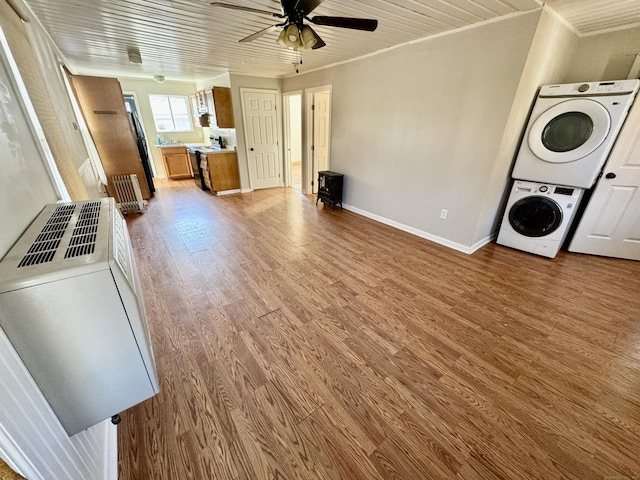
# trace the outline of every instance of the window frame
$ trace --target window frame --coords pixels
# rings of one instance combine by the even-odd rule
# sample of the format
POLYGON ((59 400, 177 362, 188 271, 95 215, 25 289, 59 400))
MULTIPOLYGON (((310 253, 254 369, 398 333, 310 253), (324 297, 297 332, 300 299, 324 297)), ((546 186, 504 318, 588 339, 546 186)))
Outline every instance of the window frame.
POLYGON ((175 133, 194 132, 194 125, 189 97, 184 95, 152 94, 148 94, 149 100, 156 130, 159 134, 170 133, 175 133), (166 100, 169 109, 169 113, 159 113, 154 110, 154 97, 158 98, 162 98, 166 100), (171 100, 172 99, 181 99, 186 107, 187 112, 186 114, 178 113, 174 113, 171 100), (184 129, 177 129, 176 117, 177 118, 182 121, 188 121, 188 128, 184 129), (161 126, 167 123, 169 115, 172 128, 170 129, 162 129, 161 126), (158 117, 162 117, 159 122, 158 117))

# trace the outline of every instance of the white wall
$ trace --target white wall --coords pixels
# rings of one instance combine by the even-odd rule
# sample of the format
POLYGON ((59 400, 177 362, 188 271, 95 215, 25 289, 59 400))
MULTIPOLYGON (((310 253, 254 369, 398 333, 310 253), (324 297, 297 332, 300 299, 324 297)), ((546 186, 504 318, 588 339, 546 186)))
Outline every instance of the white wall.
POLYGON ((564 83, 571 83, 593 81, 615 80, 626 79, 630 68, 637 54, 640 54, 640 27, 635 28, 583 37, 579 40, 575 55, 572 60, 569 71, 564 78, 564 83))
POLYGON ((533 12, 398 48, 381 54, 321 71, 297 75, 283 80, 283 91, 293 91, 331 83, 333 92, 331 169, 345 174, 344 202, 352 207, 406 226, 457 247, 468 248, 474 243, 476 226, 507 122, 541 12, 533 12), (448 209, 448 221, 439 219, 441 209, 448 209))
MULTIPOLYGON (((166 174, 160 150, 156 146, 159 132, 156 130, 149 99, 149 94, 179 95, 188 97, 196 92, 196 87, 195 83, 187 82, 179 82, 167 81, 161 84, 151 80, 119 78, 122 90, 126 93, 135 93, 137 103, 147 138, 147 140, 155 171, 158 177, 165 177, 166 174)), ((190 132, 170 133, 163 133, 163 136, 177 140, 184 143, 199 143, 204 142, 202 128, 194 126, 194 130, 190 132)))
POLYGON ((19 92, 19 87, 9 64, 9 59, 0 54, 0 153, 0 166, 2 173, 0 177, 0 257, 2 258, 46 204, 58 201, 59 197, 44 160, 42 146, 46 141, 35 133, 30 119, 35 117, 35 113, 30 117, 27 108, 19 92))
POLYGON ((214 86, 225 87, 231 87, 230 75, 227 73, 219 75, 203 80, 199 80, 195 82, 196 90, 198 91, 203 90, 210 89, 214 86))
POLYGON ((78 170, 88 158, 88 153, 78 127, 75 121, 75 115, 68 92, 55 48, 51 43, 43 28, 36 22, 29 22, 25 27, 47 82, 51 99, 64 126, 62 130, 72 155, 72 161, 78 170))

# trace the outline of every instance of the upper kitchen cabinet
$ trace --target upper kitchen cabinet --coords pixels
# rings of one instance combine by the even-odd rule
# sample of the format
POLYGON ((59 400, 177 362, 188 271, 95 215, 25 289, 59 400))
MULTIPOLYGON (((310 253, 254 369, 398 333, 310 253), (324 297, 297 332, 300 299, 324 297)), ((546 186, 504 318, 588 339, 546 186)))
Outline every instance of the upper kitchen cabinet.
POLYGON ((115 189, 113 185, 112 177, 118 175, 136 174, 139 182, 142 195, 144 199, 150 199, 150 193, 129 118, 126 111, 122 89, 117 79, 99 77, 71 75, 74 90, 79 104, 102 163, 108 182, 107 189, 110 196, 115 197, 115 189))
POLYGON ((235 128, 231 96, 231 89, 226 87, 213 87, 213 97, 216 120, 216 124, 218 128, 235 128))
POLYGON ((227 128, 235 128, 231 98, 231 89, 226 87, 214 87, 210 90, 200 91, 191 97, 192 106, 194 113, 195 121, 195 125, 200 127, 227 128))

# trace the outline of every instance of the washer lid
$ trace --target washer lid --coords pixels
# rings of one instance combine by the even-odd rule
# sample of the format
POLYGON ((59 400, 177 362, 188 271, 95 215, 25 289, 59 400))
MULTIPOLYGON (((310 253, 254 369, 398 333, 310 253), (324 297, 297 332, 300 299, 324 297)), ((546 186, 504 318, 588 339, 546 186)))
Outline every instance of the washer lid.
POLYGON ((611 126, 611 119, 607 109, 601 104, 591 99, 571 99, 555 105, 542 113, 532 124, 528 137, 528 143, 531 150, 541 160, 552 163, 567 163, 582 159, 593 152, 602 144, 609 134, 611 126))

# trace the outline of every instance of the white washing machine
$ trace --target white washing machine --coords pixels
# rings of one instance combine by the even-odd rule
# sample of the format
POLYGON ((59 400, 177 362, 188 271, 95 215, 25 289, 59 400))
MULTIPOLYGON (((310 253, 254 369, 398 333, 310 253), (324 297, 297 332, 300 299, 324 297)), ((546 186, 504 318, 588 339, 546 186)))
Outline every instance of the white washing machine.
POLYGON ((499 233, 497 243, 506 246, 551 258, 555 257, 562 246, 575 215, 579 203, 585 190, 581 188, 516 180, 513 184, 499 233))
POLYGON ((640 80, 614 81, 542 86, 535 102, 515 164, 512 177, 518 179, 587 188, 594 184, 616 139, 640 85, 640 80))

